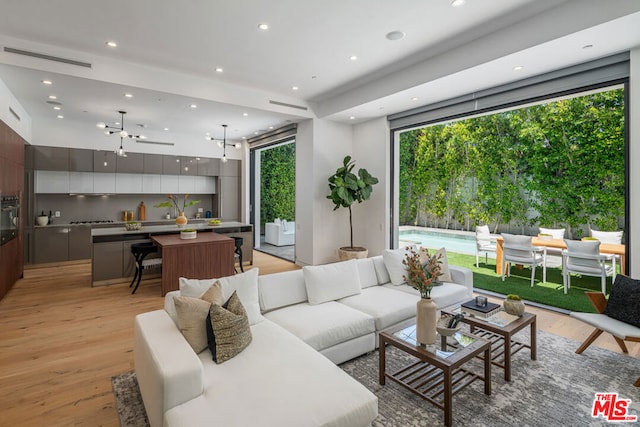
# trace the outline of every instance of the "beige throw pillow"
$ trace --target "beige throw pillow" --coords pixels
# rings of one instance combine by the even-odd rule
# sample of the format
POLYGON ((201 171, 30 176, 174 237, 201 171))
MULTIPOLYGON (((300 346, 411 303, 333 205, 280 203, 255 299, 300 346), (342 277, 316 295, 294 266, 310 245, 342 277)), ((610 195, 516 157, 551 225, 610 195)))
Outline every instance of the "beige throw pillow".
MULTIPOLYGON (((440 260, 441 274, 438 279, 441 282, 452 282, 452 279, 448 264, 446 249, 443 247, 434 254, 436 257, 440 256, 440 260)), ((428 261, 427 254, 427 249, 421 247, 419 252, 421 265, 423 265, 428 261)))
POLYGON ((251 343, 252 339, 250 326, 247 314, 235 290, 232 295, 224 305, 212 304, 206 322, 206 328, 209 348, 211 352, 214 362, 220 364, 234 357, 245 349, 251 343))
POLYGON ((224 300, 222 294, 222 287, 220 283, 216 282, 199 298, 178 296, 174 297, 174 302, 178 319, 178 327, 189 344, 196 353, 200 353, 207 348, 207 343, 206 320, 212 304, 222 304, 224 300))

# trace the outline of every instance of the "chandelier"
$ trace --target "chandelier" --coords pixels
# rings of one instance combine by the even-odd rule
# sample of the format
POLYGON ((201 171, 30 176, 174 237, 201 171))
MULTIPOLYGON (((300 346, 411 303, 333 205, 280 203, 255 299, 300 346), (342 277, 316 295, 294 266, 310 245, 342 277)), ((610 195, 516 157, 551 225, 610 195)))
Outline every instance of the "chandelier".
POLYGON ((105 129, 105 135, 110 135, 117 134, 120 138, 120 145, 119 149, 114 152, 121 157, 125 157, 127 156, 123 148, 123 139, 129 137, 127 138, 137 139, 135 138, 145 139, 144 135, 136 135, 130 134, 124 130, 124 115, 127 113, 124 111, 118 111, 121 115, 121 121, 118 123, 121 127, 111 126, 108 125, 103 122, 97 123, 96 126, 101 129, 105 129))
MULTIPOLYGON (((241 147, 241 143, 234 143, 236 144, 226 142, 226 130, 228 125, 224 124, 220 126, 224 127, 223 128, 223 140, 218 140, 217 144, 218 144, 219 147, 223 148, 223 152, 222 163, 226 163, 228 159, 226 157, 226 146, 232 146, 236 148, 236 149, 240 149, 241 147)), ((208 136, 204 138, 211 141, 215 140, 212 136, 208 136)))

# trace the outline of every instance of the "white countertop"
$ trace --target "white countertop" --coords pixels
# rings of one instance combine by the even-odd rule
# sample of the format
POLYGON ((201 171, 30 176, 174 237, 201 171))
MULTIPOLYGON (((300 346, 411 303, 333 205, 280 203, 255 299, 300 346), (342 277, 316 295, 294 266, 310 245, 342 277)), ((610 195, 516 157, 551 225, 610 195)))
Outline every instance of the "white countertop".
MULTIPOLYGON (((114 227, 98 228, 93 228, 91 232, 91 236, 103 236, 142 233, 154 233, 169 232, 173 231, 177 232, 182 229, 175 224, 144 226, 144 225, 138 230, 127 231, 123 224, 121 225, 115 225, 114 227)), ((227 221, 215 226, 212 226, 207 223, 200 223, 188 224, 182 228, 188 229, 203 230, 210 230, 223 229, 233 227, 240 227, 250 225, 244 223, 232 221, 227 221)))

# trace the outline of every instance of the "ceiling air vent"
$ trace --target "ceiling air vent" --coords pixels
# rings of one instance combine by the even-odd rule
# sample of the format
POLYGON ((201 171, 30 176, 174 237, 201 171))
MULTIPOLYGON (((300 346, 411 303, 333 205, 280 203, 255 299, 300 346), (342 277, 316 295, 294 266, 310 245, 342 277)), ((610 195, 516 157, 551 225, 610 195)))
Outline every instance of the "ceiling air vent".
POLYGON ((9 47, 4 47, 5 52, 17 54, 37 58, 57 62, 89 68, 92 68, 92 64, 85 62, 69 59, 54 56, 50 55, 33 52, 28 51, 9 47))
POLYGON ((12 115, 19 121, 21 121, 21 119, 19 115, 10 107, 9 106, 9 110, 12 115))
POLYGON ((287 103, 271 100, 269 100, 269 103, 275 105, 276 105, 293 108, 303 110, 308 110, 308 108, 304 106, 301 106, 287 103))
POLYGON ((169 146, 173 146, 176 144, 169 142, 152 141, 148 140, 136 139, 135 141, 138 143, 150 144, 161 145, 169 146))

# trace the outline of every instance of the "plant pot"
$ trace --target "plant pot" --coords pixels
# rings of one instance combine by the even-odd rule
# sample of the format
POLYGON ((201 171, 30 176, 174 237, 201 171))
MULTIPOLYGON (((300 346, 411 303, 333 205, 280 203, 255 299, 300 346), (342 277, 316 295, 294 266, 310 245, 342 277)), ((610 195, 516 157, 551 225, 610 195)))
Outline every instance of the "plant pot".
POLYGON ((342 261, 353 259, 358 259, 367 258, 368 254, 368 249, 361 247, 340 247, 339 250, 339 259, 342 261))
POLYGON ((503 304, 504 311, 510 314, 521 317, 525 311, 525 307, 524 303, 520 300, 514 300, 506 299, 503 304))
POLYGON ((436 315, 437 309, 436 305, 431 298, 422 298, 417 302, 416 313, 416 339, 419 344, 430 345, 435 344, 436 340, 437 324, 437 319, 436 315))
POLYGON ((197 231, 195 230, 185 230, 180 232, 180 238, 183 239, 196 239, 197 235, 197 231))
POLYGON ((175 221, 177 226, 181 228, 185 226, 188 222, 188 220, 186 216, 185 217, 184 212, 180 212, 178 216, 175 221))

